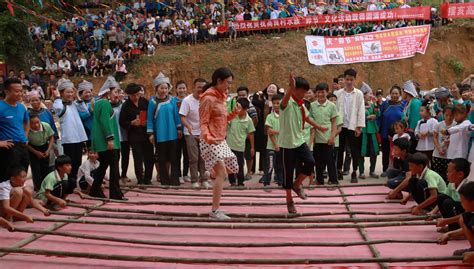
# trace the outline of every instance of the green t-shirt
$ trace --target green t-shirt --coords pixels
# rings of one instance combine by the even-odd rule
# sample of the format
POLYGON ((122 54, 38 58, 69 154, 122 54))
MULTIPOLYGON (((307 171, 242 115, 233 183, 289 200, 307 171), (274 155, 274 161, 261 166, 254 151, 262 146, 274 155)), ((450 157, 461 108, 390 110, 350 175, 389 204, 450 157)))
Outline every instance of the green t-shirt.
MULTIPOLYGON (((338 128, 343 125, 343 119, 340 113, 338 111, 336 118, 336 125, 338 128)), ((337 135, 335 139, 335 143, 334 141, 335 147, 339 147, 339 135, 337 135)))
POLYGON ((455 183, 449 183, 447 186, 446 195, 448 195, 452 199, 457 202, 460 202, 460 196, 454 184, 455 183))
POLYGON ((426 168, 426 171, 423 178, 427 183, 429 189, 430 189, 434 188, 438 190, 438 192, 446 194, 447 190, 446 184, 442 177, 438 174, 430 169, 426 168))
POLYGON ((331 120, 337 117, 338 113, 337 112, 337 108, 335 104, 327 100, 322 104, 320 104, 319 101, 316 101, 311 104, 311 118, 318 124, 329 129, 323 133, 322 131, 318 130, 315 131, 315 143, 319 143, 326 144, 331 136, 331 120))
MULTIPOLYGON (((279 131, 280 129, 280 124, 279 115, 274 112, 272 112, 272 113, 268 115, 265 122, 265 126, 267 126, 271 128, 271 129, 275 131, 279 131)), ((266 150, 274 150, 274 146, 269 136, 268 138, 266 150)), ((275 140, 278 144, 278 134, 274 135, 275 140)))
MULTIPOLYGON (((280 134, 278 138, 278 143, 280 147, 289 149, 296 148, 300 146, 306 142, 304 135, 303 128, 303 121, 301 108, 291 97, 286 107, 284 108, 280 105, 280 134)), ((303 106, 306 116, 309 116, 308 111, 304 105, 303 106)))
POLYGON ((49 124, 45 122, 41 122, 42 127, 40 131, 35 131, 31 129, 30 130, 28 134, 28 140, 30 145, 37 146, 41 146, 47 143, 51 137, 52 136, 54 135, 54 132, 49 124))
POLYGON ((54 171, 49 173, 44 179, 42 183, 39 191, 37 195, 37 198, 45 202, 47 201, 47 199, 45 195, 44 196, 46 190, 52 191, 54 189, 55 185, 61 182, 62 181, 66 181, 68 180, 68 176, 66 173, 62 179, 59 178, 59 175, 56 170, 54 171))
POLYGON ((245 152, 245 144, 248 134, 255 132, 255 128, 251 119, 247 114, 243 119, 239 116, 235 117, 232 121, 229 122, 228 127, 227 136, 226 140, 228 145, 232 150, 240 152, 245 152))

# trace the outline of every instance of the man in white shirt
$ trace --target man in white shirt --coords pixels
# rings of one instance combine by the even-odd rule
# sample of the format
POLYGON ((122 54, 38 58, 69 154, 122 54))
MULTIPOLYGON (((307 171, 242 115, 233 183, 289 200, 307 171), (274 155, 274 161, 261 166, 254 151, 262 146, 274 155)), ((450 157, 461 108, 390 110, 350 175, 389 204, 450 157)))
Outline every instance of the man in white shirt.
POLYGON ((201 156, 199 146, 200 127, 199 112, 199 96, 202 92, 202 89, 206 83, 206 80, 199 78, 194 81, 193 94, 183 99, 179 112, 184 127, 184 133, 188 155, 192 186, 196 188, 200 186, 200 182, 206 188, 210 187, 208 183, 208 174, 205 169, 204 162, 201 156))
POLYGON ((343 118, 343 123, 342 130, 340 134, 340 142, 338 154, 338 161, 337 165, 339 174, 339 179, 342 179, 342 170, 344 158, 344 152, 346 141, 348 141, 352 157, 353 169, 351 176, 351 183, 357 183, 357 172, 359 159, 361 151, 361 141, 360 137, 362 128, 365 127, 365 106, 363 93, 354 87, 357 74, 356 70, 352 69, 349 69, 344 72, 344 79, 345 87, 334 92, 337 97, 337 107, 343 118))
POLYGON ((70 74, 71 70, 71 64, 70 62, 65 55, 64 55, 60 61, 59 59, 58 66, 59 70, 64 73, 69 74, 70 74))

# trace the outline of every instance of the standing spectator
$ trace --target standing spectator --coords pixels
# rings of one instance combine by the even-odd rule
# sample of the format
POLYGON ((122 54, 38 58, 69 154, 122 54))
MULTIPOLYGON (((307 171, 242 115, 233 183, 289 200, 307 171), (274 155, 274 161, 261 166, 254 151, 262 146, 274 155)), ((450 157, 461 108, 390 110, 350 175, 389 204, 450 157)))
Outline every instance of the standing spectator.
POLYGON ((109 195, 110 199, 127 200, 121 192, 119 182, 119 157, 120 143, 118 126, 112 106, 110 102, 117 102, 118 96, 119 84, 110 76, 104 84, 99 92, 99 99, 95 105, 94 112, 94 122, 92 136, 92 150, 98 153, 100 165, 94 179, 89 195, 96 197, 106 198, 102 190, 102 185, 107 168, 110 167, 109 174, 110 185, 109 186, 109 195))
POLYGON ((95 28, 93 32, 93 37, 96 51, 101 51, 102 49, 102 41, 104 37, 104 31, 99 27, 95 27, 95 28))
POLYGON ((146 131, 146 115, 148 108, 148 101, 142 97, 140 92, 143 88, 139 85, 132 83, 125 88, 125 93, 128 94, 128 98, 123 104, 119 119, 120 127, 124 129, 131 147, 134 161, 135 174, 139 185, 142 184, 150 185, 152 177, 154 160, 153 149, 153 145, 149 142, 146 131), (142 169, 144 165, 145 170, 142 169))
MULTIPOLYGON (((180 182, 182 183, 191 181, 188 176, 189 168, 189 162, 186 144, 185 138, 183 135, 178 141, 178 158, 180 170, 180 182), (183 160, 181 163, 181 156, 183 160), (182 163, 183 165, 182 170, 181 167, 182 163)), ((185 82, 181 80, 176 83, 176 103, 179 111, 183 101, 187 95, 187 86, 185 82)))
POLYGON ((399 86, 393 85, 390 91, 390 99, 383 102, 380 108, 379 124, 380 128, 380 132, 382 140, 382 177, 387 177, 387 170, 389 167, 391 151, 391 136, 393 136, 393 132, 392 127, 394 123, 399 121, 402 119, 404 104, 401 99, 401 89, 399 86))
POLYGON ((169 78, 161 73, 153 81, 156 95, 151 98, 149 103, 147 115, 147 130, 150 142, 155 144, 156 156, 159 166, 160 181, 162 185, 179 185, 179 167, 177 149, 178 138, 182 137, 182 129, 177 106, 176 99, 169 96, 171 85, 169 78), (168 164, 170 164, 171 170, 171 174, 170 172, 168 164))
POLYGON ((5 99, 0 101, 0 177, 0 182, 8 180, 7 171, 13 166, 21 165, 25 169, 27 169, 29 162, 29 154, 26 146, 27 142, 27 135, 29 131, 29 116, 25 107, 20 103, 23 93, 21 82, 18 78, 10 78, 4 81, 5 93, 5 99))
POLYGON ((117 27, 113 26, 107 31, 107 35, 109 43, 109 47, 111 48, 115 48, 116 44, 116 28, 117 27))
POLYGON ((352 157, 353 171, 351 175, 351 183, 357 183, 357 171, 360 153, 361 151, 361 141, 360 137, 361 133, 361 129, 365 127, 365 111, 364 98, 362 92, 354 87, 354 85, 357 74, 356 70, 353 69, 349 69, 344 72, 345 87, 333 93, 337 96, 337 105, 339 113, 341 113, 343 118, 343 124, 340 136, 340 144, 338 156, 338 162, 337 166, 339 171, 339 175, 342 175, 342 171, 344 156, 344 151, 346 143, 346 139, 348 139, 352 157))
POLYGON ((116 44, 122 47, 125 45, 126 37, 126 33, 122 30, 123 29, 119 26, 116 31, 116 44))
POLYGON ((130 145, 128 141, 128 135, 127 137, 128 132, 126 132, 124 128, 121 127, 119 121, 123 103, 123 98, 124 98, 122 89, 118 89, 117 92, 118 97, 110 101, 114 112, 115 118, 117 122, 119 130, 118 134, 120 142, 120 154, 119 159, 121 162, 121 170, 120 179, 127 183, 131 181, 127 176, 128 169, 129 163, 130 149, 130 145))

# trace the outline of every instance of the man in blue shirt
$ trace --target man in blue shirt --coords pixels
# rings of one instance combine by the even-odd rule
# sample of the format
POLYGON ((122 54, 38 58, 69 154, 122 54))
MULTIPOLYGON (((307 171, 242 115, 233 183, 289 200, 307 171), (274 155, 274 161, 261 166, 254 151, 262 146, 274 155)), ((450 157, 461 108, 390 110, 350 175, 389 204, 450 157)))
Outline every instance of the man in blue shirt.
POLYGON ((0 141, 4 141, 5 147, 0 149, 0 182, 7 180, 7 172, 10 167, 20 165, 27 169, 29 164, 29 154, 26 146, 27 142, 27 135, 29 131, 29 115, 24 105, 19 102, 22 97, 22 88, 21 81, 17 78, 9 78, 4 83, 6 98, 0 102, 0 141))

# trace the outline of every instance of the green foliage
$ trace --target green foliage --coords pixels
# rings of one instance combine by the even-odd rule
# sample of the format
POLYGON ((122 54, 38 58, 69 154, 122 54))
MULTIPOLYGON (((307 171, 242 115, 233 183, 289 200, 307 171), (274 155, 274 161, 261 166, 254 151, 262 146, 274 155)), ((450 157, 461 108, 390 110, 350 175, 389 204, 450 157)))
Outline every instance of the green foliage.
POLYGON ((462 62, 458 59, 454 57, 451 57, 446 60, 446 63, 450 66, 457 76, 461 76, 463 74, 464 70, 464 66, 462 62))
POLYGON ((7 11, 6 13, 0 14, 0 34, 0 55, 3 55, 6 59, 7 63, 10 67, 27 68, 35 58, 35 51, 32 40, 28 32, 28 28, 26 24, 16 18, 11 16, 7 11))

